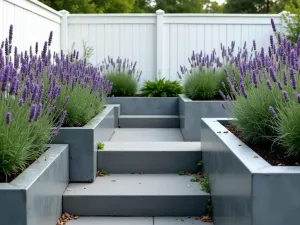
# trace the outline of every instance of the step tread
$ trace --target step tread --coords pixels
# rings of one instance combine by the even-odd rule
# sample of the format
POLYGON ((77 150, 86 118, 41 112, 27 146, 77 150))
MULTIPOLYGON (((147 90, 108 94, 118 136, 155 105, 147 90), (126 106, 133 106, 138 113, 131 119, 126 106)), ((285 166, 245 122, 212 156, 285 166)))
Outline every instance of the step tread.
POLYGON ((166 119, 170 118, 174 119, 172 118, 179 118, 179 116, 177 115, 120 115, 119 118, 136 118, 140 119, 155 118, 155 119, 158 118, 166 118, 166 119))
POLYGON ((172 152, 181 151, 201 151, 201 142, 175 142, 177 141, 171 142, 157 142, 141 141, 138 141, 134 142, 104 142, 105 147, 103 151, 168 151, 172 152))
POLYGON ((97 177, 94 183, 87 184, 77 183, 70 183, 63 196, 133 196, 208 196, 210 195, 202 190, 200 183, 192 182, 190 180, 193 176, 181 176, 177 174, 113 174, 103 177, 97 177))
POLYGON ((190 217, 79 217, 78 219, 69 221, 67 225, 212 225, 212 223, 205 223, 200 221, 198 217, 194 216, 190 217))

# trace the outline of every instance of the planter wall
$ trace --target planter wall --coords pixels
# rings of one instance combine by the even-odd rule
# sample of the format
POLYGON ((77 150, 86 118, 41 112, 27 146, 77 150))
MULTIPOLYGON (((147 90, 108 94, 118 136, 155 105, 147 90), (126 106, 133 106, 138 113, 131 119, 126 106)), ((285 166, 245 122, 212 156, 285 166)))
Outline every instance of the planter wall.
POLYGON ((255 153, 240 140, 226 129, 222 124, 228 123, 230 120, 222 119, 205 119, 202 119, 201 137, 202 141, 202 155, 204 162, 204 171, 209 174, 211 193, 214 209, 214 224, 219 225, 281 225, 285 224, 294 225, 299 224, 300 199, 300 167, 280 167, 272 166, 263 159, 254 157, 255 153))
POLYGON ((227 106, 228 102, 222 101, 194 101, 184 95, 179 95, 179 104, 180 124, 180 128, 183 135, 185 141, 201 141, 201 119, 204 118, 222 118, 222 117, 226 118, 228 113, 223 107, 222 105, 227 106))
POLYGON ((35 162, 31 165, 21 174, 10 183, 0 183, 0 216, 1 220, 0 224, 23 225, 51 225, 55 224, 62 213, 62 196, 69 182, 69 168, 68 164, 69 158, 69 150, 67 145, 50 145, 50 148, 35 162))
POLYGON ((121 108, 120 114, 123 115, 178 115, 178 97, 108 97, 107 100, 108 104, 120 104, 121 108))
POLYGON ((109 141, 114 132, 114 128, 117 127, 117 122, 116 118, 118 115, 119 105, 106 105, 106 108, 98 115, 89 122, 89 123, 82 127, 65 127, 61 129, 58 135, 54 139, 52 143, 56 143, 69 144, 70 152, 70 164, 69 162, 70 170, 70 182, 93 182, 96 176, 97 168, 97 142, 109 141))

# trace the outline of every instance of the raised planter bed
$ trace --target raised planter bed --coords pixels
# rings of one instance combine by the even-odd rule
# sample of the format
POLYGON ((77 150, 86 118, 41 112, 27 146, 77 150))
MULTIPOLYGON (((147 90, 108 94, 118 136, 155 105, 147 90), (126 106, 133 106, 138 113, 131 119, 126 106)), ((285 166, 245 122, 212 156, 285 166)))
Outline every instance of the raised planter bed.
POLYGON ((69 159, 69 152, 68 145, 50 145, 48 150, 37 160, 32 164, 23 172, 19 176, 9 183, 0 183, 0 214, 1 220, 0 224, 23 225, 52 225, 56 223, 62 212, 62 196, 69 182, 69 167, 68 163, 69 159))
POLYGON ((70 182, 93 182, 96 176, 97 168, 97 143, 104 141, 109 141, 114 132, 114 128, 117 127, 117 118, 119 114, 119 105, 106 105, 106 108, 98 115, 92 119, 89 123, 82 127, 62 127, 58 135, 54 139, 52 143, 56 143, 69 144, 70 152, 70 164, 69 162, 70 170, 70 182))
POLYGON ((209 174, 211 194, 214 207, 214 223, 220 225, 238 224, 239 225, 281 225, 285 224, 294 225, 299 224, 300 196, 300 166, 289 167, 285 166, 272 166, 247 146, 238 138, 226 129, 223 125, 228 124, 229 119, 215 119, 203 118, 201 127, 202 155, 204 162, 204 171, 209 174))
POLYGON ((108 97, 107 99, 107 103, 110 104, 120 104, 121 108, 120 114, 123 115, 178 115, 178 97, 108 97))
POLYGON ((201 101, 194 101, 184 95, 179 95, 179 106, 180 124, 180 128, 183 135, 185 141, 201 141, 201 118, 220 118, 224 117, 224 118, 228 117, 227 112, 223 107, 227 107, 228 102, 222 101, 215 101, 211 100, 201 101))

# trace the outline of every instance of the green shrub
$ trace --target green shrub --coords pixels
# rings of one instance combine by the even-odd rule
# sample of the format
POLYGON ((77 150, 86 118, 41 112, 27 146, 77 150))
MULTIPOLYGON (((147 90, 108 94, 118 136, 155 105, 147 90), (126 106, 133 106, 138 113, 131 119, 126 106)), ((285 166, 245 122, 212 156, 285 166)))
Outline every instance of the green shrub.
POLYGON ((213 98, 217 96, 220 88, 220 84, 222 76, 221 73, 216 73, 214 70, 210 69, 206 69, 208 70, 198 71, 194 71, 189 75, 186 76, 184 82, 184 93, 185 95, 193 100, 208 100, 213 98))
POLYGON ((182 87, 179 81, 175 81, 165 80, 165 78, 161 79, 153 81, 145 81, 145 82, 142 88, 141 87, 142 96, 149 97, 176 97, 183 92, 182 87))
MULTIPOLYGON (((300 33, 300 7, 299 9, 300 4, 300 0, 297 0, 293 1, 289 1, 287 5, 286 3, 285 9, 287 12, 288 13, 283 13, 283 19, 286 25, 285 28, 287 32, 287 37, 294 45, 297 41, 300 33)), ((276 33, 275 26, 275 25, 273 26, 274 28, 273 29, 276 33)))
POLYGON ((264 141, 267 139, 272 139, 278 134, 274 129, 275 122, 273 116, 270 114, 269 109, 270 106, 276 106, 284 101, 280 90, 276 88, 269 90, 265 82, 256 88, 249 86, 247 90, 247 99, 242 95, 235 95, 235 101, 232 101, 229 108, 233 118, 237 118, 237 120, 233 121, 234 124, 241 133, 243 138, 247 141, 254 142, 264 141))
POLYGON ((120 96, 124 97, 133 96, 137 93, 138 87, 138 83, 136 79, 131 75, 123 72, 108 72, 107 74, 107 78, 111 83, 112 81, 113 85, 112 90, 110 95, 113 96, 120 96))

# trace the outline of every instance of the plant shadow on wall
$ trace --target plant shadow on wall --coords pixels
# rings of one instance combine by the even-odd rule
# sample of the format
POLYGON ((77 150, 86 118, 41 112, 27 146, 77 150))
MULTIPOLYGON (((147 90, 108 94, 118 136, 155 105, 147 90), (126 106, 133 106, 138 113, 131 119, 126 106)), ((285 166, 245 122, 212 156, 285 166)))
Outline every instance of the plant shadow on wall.
MULTIPOLYGON (((238 62, 235 62, 234 50, 235 48, 235 42, 232 42, 231 47, 227 49, 221 43, 222 58, 222 62, 216 55, 215 49, 210 55, 202 52, 202 51, 198 54, 193 51, 192 56, 188 60, 190 64, 190 68, 189 69, 184 66, 180 66, 180 74, 178 71, 178 77, 183 80, 184 94, 191 99, 196 101, 199 100, 222 100, 222 93, 229 93, 229 87, 226 83, 226 77, 224 71, 232 71, 234 76, 230 79, 236 79, 238 74, 238 62), (218 91, 221 90, 222 92, 218 91)), ((238 55, 243 55, 243 58, 248 58, 248 53, 245 44, 243 49, 238 49, 238 55)))
POLYGON ((30 46, 29 51, 19 52, 17 47, 14 48, 14 55, 12 52, 13 26, 10 26, 9 32, 9 36, 2 42, 0 50, 0 82, 1 86, 0 95, 0 152, 1 156, 0 163, 0 182, 9 182, 22 172, 29 165, 43 154, 48 149, 46 144, 50 143, 54 136, 57 135, 62 126, 83 126, 96 115, 103 110, 105 96, 110 93, 112 86, 100 72, 97 68, 86 65, 86 60, 78 59, 79 53, 75 51, 71 54, 57 53, 51 51, 51 46, 53 35, 51 31, 48 41, 45 42, 41 51, 39 53, 39 47, 37 42, 34 49, 30 46))
POLYGON ((274 35, 270 35, 270 44, 267 55, 263 48, 259 51, 256 47, 255 40, 253 43, 253 58, 239 66, 246 69, 240 69, 238 82, 234 83, 228 79, 232 97, 237 101, 232 101, 228 109, 232 116, 237 119, 226 127, 253 149, 257 154, 274 166, 299 166, 300 159, 299 155, 300 151, 300 96, 299 89, 300 83, 299 76, 300 62, 299 58, 300 54, 300 37, 298 39, 297 44, 293 49, 291 41, 276 31, 275 23, 271 19, 274 35))

